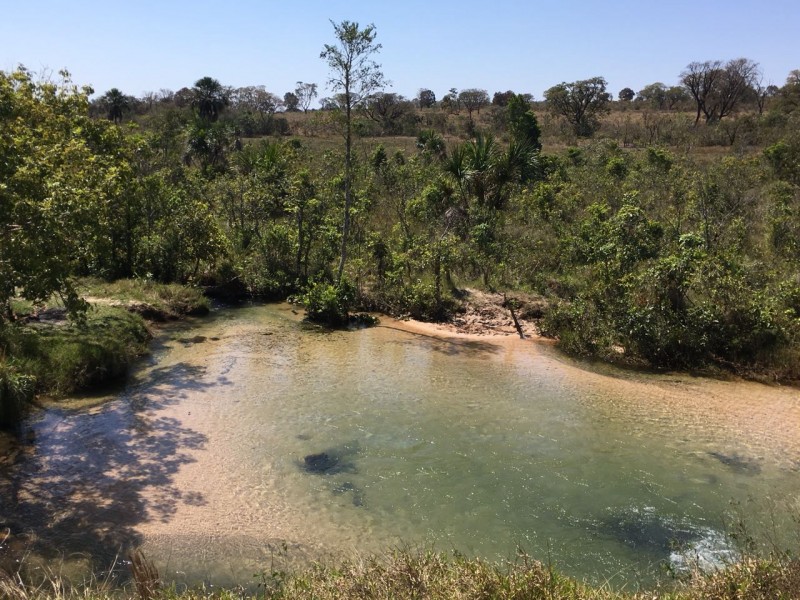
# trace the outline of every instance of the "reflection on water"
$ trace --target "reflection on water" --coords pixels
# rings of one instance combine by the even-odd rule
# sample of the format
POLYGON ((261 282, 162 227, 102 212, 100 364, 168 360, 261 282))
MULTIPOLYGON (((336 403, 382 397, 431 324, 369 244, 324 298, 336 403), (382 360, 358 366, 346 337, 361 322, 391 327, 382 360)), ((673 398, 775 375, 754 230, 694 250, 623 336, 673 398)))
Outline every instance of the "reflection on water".
POLYGON ((724 536, 733 501, 756 523, 768 503, 772 531, 794 532, 782 524, 797 511, 800 409, 796 391, 691 378, 586 372, 535 341, 436 337, 385 319, 382 327, 351 332, 328 332, 300 327, 297 316, 285 306, 267 306, 226 311, 190 332, 178 333, 113 401, 89 410, 50 410, 24 423, 22 441, 0 453, 0 526, 9 527, 17 539, 33 539, 42 556, 89 556, 106 567, 121 550, 139 544, 171 577, 243 581, 279 560, 286 564, 342 553, 380 551, 399 544, 433 546, 496 559, 511 557, 519 547, 573 574, 597 580, 648 581, 663 561, 682 567, 690 554, 716 565, 731 553, 724 536))

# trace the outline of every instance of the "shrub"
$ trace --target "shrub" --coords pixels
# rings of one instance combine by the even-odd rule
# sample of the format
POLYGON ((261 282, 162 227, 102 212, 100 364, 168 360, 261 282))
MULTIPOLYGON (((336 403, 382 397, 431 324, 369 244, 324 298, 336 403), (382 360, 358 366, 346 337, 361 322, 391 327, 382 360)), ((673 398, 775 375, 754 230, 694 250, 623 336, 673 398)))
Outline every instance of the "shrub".
POLYGON ((301 298, 306 310, 306 316, 310 321, 335 326, 340 326, 349 322, 349 313, 355 299, 356 291, 353 285, 344 279, 337 285, 320 282, 315 282, 301 298))

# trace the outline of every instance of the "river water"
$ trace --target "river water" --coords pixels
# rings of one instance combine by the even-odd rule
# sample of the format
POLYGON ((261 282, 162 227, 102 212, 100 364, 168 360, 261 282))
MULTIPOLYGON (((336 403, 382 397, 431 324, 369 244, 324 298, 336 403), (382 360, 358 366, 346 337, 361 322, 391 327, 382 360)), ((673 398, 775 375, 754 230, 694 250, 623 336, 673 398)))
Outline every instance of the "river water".
POLYGON ((780 548, 799 548, 796 518, 800 515, 800 394, 792 389, 680 376, 628 373, 570 362, 542 341, 454 336, 384 318, 378 328, 328 332, 306 326, 288 304, 224 310, 184 331, 171 331, 120 391, 104 402, 78 401, 41 411, 24 423, 16 440, 0 438, 0 524, 12 531, 0 553, 31 549, 32 556, 102 569, 123 561, 129 548, 140 545, 168 578, 224 584, 250 582, 254 574, 292 567, 313 560, 386 551, 398 547, 450 550, 495 560, 513 558, 519 548, 577 577, 620 585, 651 584, 665 566, 679 570, 695 559, 711 567, 735 556, 727 533, 745 533, 780 548))

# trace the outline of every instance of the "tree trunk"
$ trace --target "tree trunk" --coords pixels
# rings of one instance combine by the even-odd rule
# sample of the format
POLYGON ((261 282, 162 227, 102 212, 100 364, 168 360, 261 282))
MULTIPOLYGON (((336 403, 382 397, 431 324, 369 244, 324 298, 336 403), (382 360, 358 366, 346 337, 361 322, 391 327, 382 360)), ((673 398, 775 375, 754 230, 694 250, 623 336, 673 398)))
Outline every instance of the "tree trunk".
POLYGON ((342 277, 347 255, 347 240, 349 232, 350 222, 350 209, 352 201, 352 171, 351 148, 351 102, 348 89, 346 103, 346 130, 345 175, 345 197, 343 221, 340 261, 337 274, 337 286, 341 281, 342 277))

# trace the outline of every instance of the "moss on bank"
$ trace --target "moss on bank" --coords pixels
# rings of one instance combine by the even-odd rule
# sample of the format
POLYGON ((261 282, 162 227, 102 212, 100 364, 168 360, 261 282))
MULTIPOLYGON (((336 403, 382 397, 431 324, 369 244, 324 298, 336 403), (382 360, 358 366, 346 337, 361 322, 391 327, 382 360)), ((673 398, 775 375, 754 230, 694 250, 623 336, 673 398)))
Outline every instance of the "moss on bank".
POLYGON ((123 376, 135 359, 145 353, 151 336, 144 319, 159 321, 209 313, 208 301, 198 289, 177 285, 167 285, 141 280, 121 280, 114 282, 87 279, 80 282, 79 290, 91 302, 84 321, 72 322, 57 301, 49 308, 37 307, 23 301, 11 302, 18 320, 12 322, 0 322, 0 425, 11 425, 18 421, 27 405, 39 394, 56 398, 102 386, 123 376))
POLYGON ((139 552, 132 555, 131 567, 134 581, 122 588, 113 587, 105 580, 96 580, 81 586, 70 586, 55 577, 36 585, 25 584, 18 576, 0 571, 0 597, 16 600, 94 600, 138 598, 142 600, 221 600, 250 598, 339 600, 362 599, 526 599, 559 600, 756 600, 800 598, 800 561, 779 557, 767 559, 745 558, 723 570, 708 574, 695 573, 666 587, 637 592, 612 590, 607 586, 591 586, 562 575, 550 567, 521 554, 514 563, 499 564, 447 554, 397 551, 385 558, 371 557, 334 566, 315 565, 296 573, 273 571, 262 576, 256 591, 246 592, 253 583, 245 582, 239 588, 221 589, 206 585, 186 591, 163 585, 151 564, 139 552))

